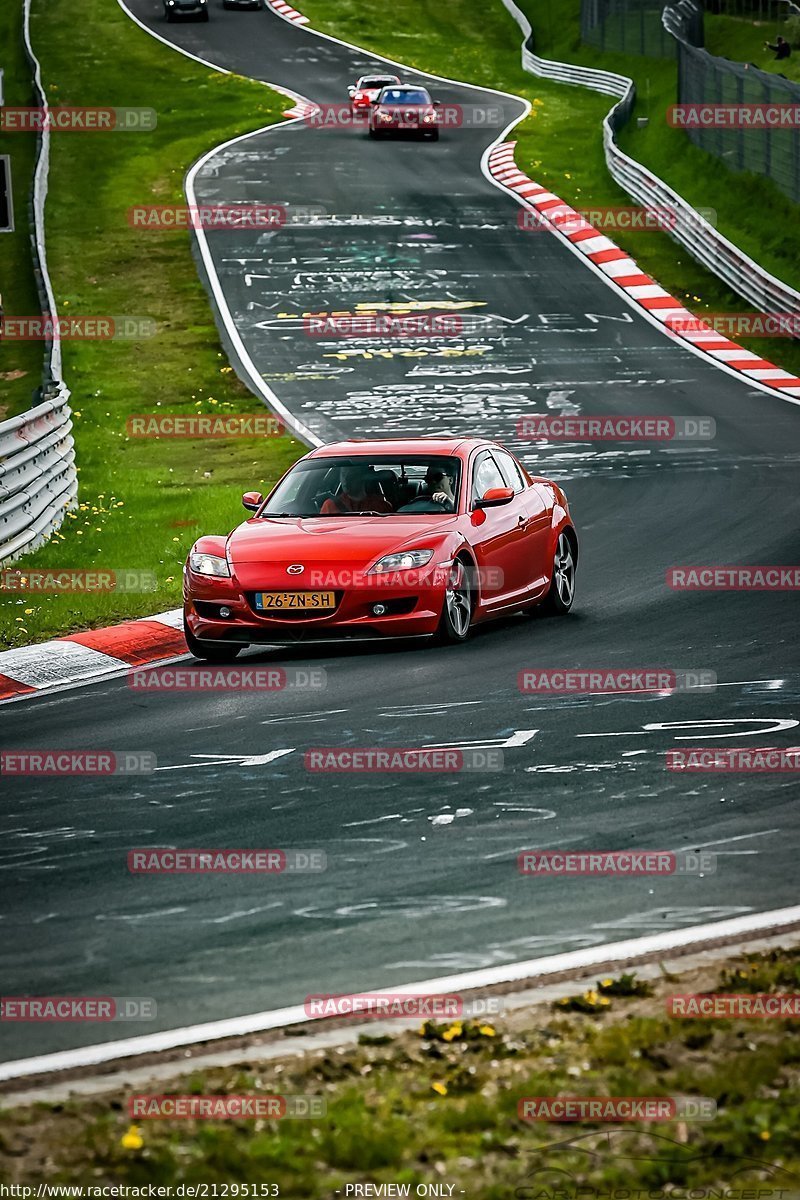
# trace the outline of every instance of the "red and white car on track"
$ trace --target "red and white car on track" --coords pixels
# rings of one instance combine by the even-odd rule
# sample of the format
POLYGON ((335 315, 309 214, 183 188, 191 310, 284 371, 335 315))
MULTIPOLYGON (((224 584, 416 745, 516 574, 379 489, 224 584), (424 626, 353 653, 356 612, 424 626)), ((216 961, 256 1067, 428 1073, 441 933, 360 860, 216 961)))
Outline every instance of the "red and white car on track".
POLYGON ((360 77, 355 85, 348 89, 352 110, 367 114, 371 105, 377 98, 384 87, 401 84, 400 77, 393 75, 384 74, 380 75, 369 75, 360 77))
POLYGON ((555 614, 567 614, 573 603, 578 543, 566 496, 556 483, 531 475, 499 444, 471 438, 341 442, 315 449, 292 466, 264 500, 258 492, 245 493, 242 504, 254 513, 228 536, 202 536, 191 549, 184 571, 184 627, 189 650, 199 658, 224 661, 249 644, 433 635, 443 642, 463 642, 475 623, 541 604, 555 614))
POLYGON ((441 104, 433 101, 426 88, 410 85, 385 87, 369 108, 369 136, 375 138, 391 135, 413 134, 419 137, 438 141, 440 120, 439 111, 441 104))

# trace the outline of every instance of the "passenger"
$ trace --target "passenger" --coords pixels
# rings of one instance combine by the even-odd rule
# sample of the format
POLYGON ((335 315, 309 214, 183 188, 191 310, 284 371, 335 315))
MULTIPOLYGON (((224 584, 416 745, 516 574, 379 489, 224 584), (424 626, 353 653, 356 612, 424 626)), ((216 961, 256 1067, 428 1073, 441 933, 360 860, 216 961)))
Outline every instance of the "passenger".
POLYGON ((365 511, 392 512, 391 506, 380 494, 367 492, 368 470, 360 464, 349 463, 342 468, 341 475, 342 490, 335 496, 326 500, 319 511, 322 516, 365 511))

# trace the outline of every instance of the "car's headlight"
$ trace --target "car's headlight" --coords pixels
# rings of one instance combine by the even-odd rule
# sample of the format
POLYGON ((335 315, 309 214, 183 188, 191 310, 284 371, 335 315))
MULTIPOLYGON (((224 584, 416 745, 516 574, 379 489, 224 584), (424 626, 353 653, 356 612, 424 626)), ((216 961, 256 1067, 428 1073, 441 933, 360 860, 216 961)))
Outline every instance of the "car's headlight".
POLYGON ((370 569, 369 574, 377 574, 418 568, 427 564, 432 558, 434 553, 433 549, 424 549, 390 554, 383 557, 370 569))
POLYGON ((191 570, 196 573, 202 575, 220 577, 230 577, 230 572, 226 558, 206 553, 192 551, 189 556, 189 562, 191 570))

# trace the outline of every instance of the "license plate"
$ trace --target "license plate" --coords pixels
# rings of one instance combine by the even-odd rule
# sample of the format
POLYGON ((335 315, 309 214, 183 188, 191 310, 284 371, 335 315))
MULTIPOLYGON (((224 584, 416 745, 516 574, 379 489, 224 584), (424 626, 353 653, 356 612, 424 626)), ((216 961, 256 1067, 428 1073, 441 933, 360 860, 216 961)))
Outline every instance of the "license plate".
POLYGON ((255 607, 262 611, 315 611, 335 608, 335 596, 333 591, 311 592, 297 592, 286 591, 278 592, 255 593, 255 607))

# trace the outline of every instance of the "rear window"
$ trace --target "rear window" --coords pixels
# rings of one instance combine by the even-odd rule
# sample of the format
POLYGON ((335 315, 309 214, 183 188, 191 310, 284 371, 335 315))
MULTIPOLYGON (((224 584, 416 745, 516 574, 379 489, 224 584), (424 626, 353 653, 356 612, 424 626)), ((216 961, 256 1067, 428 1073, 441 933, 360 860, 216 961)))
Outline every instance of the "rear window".
POLYGON ((421 89, 416 90, 410 89, 390 88, 386 88, 382 93, 379 100, 383 104, 431 104, 429 93, 421 89))

